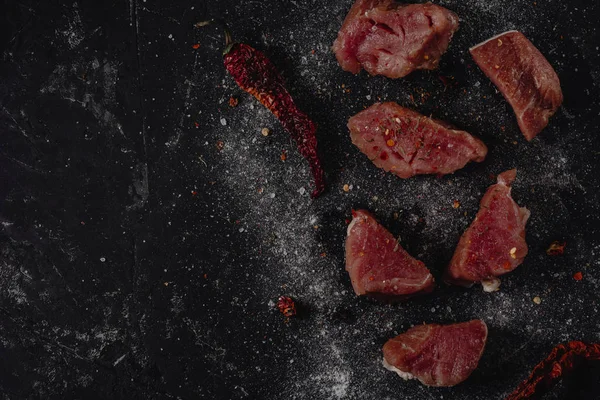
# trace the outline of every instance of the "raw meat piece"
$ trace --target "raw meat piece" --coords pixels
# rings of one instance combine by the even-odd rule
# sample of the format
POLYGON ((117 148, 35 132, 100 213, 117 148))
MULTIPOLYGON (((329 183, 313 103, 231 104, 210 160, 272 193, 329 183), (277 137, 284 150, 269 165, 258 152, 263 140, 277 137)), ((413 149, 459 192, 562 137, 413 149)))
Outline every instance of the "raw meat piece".
POLYGON ((356 0, 344 22, 332 47, 340 65, 344 70, 357 74, 363 68, 372 75, 383 75, 390 78, 404 77, 416 69, 434 69, 438 66, 441 56, 445 52, 454 33, 458 28, 458 15, 444 8, 430 3, 402 5, 391 0, 356 0))
POLYGON ((431 119, 411 110, 392 102, 378 103, 352 117, 348 122, 352 142, 377 166, 402 178, 407 178, 420 174, 448 174, 462 168, 470 161, 482 162, 487 154, 487 147, 478 139, 464 131, 456 130, 450 125, 441 121, 431 119))
POLYGON ((487 338, 487 326, 483 320, 473 320, 468 322, 447 325, 429 324, 416 326, 386 342, 383 348, 384 357, 383 364, 385 368, 396 373, 405 379, 417 378, 420 382, 428 386, 454 386, 467 379, 477 366, 483 352, 487 338))
POLYGON ((470 52, 476 63, 492 81, 510 104, 516 114, 519 126, 526 139, 530 141, 546 127, 549 119, 556 111, 563 101, 563 97, 558 76, 552 67, 536 47, 521 33, 517 31, 507 31, 471 48, 470 52))
POLYGON ((516 177, 516 168, 503 173, 498 176, 498 183, 489 188, 480 203, 480 209, 471 225, 462 236, 447 271, 446 282, 464 286, 470 286, 476 282, 482 282, 485 291, 490 292, 498 289, 500 281, 497 277, 513 270, 522 263, 528 252, 528 248, 525 238, 525 226, 530 214, 529 210, 525 208, 520 208, 511 196, 511 185, 516 177))
POLYGON ((348 227, 346 243, 346 269, 349 273, 354 290, 357 295, 362 295, 366 294, 391 300, 400 299, 419 293, 426 293, 432 291, 434 287, 434 278, 422 262, 409 255, 398 242, 394 236, 375 220, 369 212, 364 210, 353 211, 353 219, 348 227))

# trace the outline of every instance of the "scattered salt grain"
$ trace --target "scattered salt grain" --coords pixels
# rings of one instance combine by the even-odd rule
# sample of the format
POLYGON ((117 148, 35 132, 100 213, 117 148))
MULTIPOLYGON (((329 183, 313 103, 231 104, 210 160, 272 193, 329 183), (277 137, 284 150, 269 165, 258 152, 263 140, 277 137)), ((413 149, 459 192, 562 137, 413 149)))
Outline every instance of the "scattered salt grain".
POLYGON ((221 125, 226 126, 227 124, 227 122, 225 118, 221 118, 220 121, 221 125))
POLYGON ((298 189, 298 191, 300 195, 304 195, 306 193, 306 189, 304 187, 300 187, 302 188, 298 189))
POLYGON ((105 257, 101 257, 100 260, 101 262, 105 262, 106 260, 106 258, 105 257))

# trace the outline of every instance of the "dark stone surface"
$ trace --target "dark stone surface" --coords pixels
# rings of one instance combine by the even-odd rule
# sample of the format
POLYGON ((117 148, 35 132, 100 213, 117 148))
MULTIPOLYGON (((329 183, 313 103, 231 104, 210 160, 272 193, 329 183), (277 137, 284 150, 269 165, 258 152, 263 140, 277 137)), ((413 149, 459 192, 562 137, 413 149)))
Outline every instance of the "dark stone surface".
MULTIPOLYGON (((440 3, 461 15, 461 26, 437 72, 417 72, 397 81, 343 73, 329 50, 351 1, 156 1, 68 2, 23 0, 4 2, 0 18, 0 360, 0 388, 3 398, 86 399, 500 399, 514 388, 556 343, 574 339, 600 341, 597 287, 600 282, 599 185, 599 5, 590 1, 447 0, 440 3), (498 294, 440 286, 432 295, 392 306, 355 298, 344 268, 343 241, 351 208, 367 207, 400 239, 404 247, 427 264, 439 281, 460 235, 473 218, 481 196, 496 174, 514 166, 519 170, 513 197, 533 212, 528 228, 529 254, 524 264, 505 278, 498 294), (446 120, 482 138, 491 149, 486 161, 445 178, 419 177, 405 181, 380 172, 351 145, 345 126, 347 118, 380 98, 392 100, 446 120), (468 47, 507 29, 521 29, 557 68, 566 101, 547 129, 530 144, 523 139, 509 106, 468 57, 468 47), (319 124, 319 139, 329 184, 329 191, 313 202, 308 167, 275 119, 227 76, 221 62, 222 33, 216 28, 195 30, 192 23, 220 15, 228 20, 236 38, 265 51, 282 71, 299 105, 319 124), (461 321, 484 318, 491 332, 479 369, 464 383, 452 389, 435 389, 404 381, 380 367, 381 346, 387 339, 417 323, 461 321), (281 294, 297 298, 301 316, 286 323, 273 304, 281 294), (568 241, 564 257, 548 257, 544 251, 553 240, 568 241), (240 99, 239 107, 228 107, 230 95, 240 99), (584 274, 581 283, 571 278, 578 270, 584 274), (273 131, 267 138, 259 133, 263 126, 273 131), (452 85, 444 86, 439 76, 448 77, 452 85), (353 186, 349 193, 340 190, 345 183, 353 186)), ((594 366, 561 385, 549 398, 600 399, 594 366)))

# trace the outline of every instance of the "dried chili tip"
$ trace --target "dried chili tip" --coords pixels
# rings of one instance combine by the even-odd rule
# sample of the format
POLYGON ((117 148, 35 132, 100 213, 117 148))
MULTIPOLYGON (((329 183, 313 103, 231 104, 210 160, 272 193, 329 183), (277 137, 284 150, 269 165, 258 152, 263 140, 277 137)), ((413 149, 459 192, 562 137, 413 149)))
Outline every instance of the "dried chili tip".
POLYGON ((566 242, 563 242, 555 241, 553 242, 552 242, 548 249, 546 251, 547 255, 551 256, 562 255, 563 255, 565 250, 566 242))
POLYGON ((583 275, 582 272, 577 272, 573 275, 573 279, 577 281, 581 281, 583 279, 583 275))
POLYGON ((280 296, 277 303, 277 307, 282 314, 287 318, 295 316, 297 313, 295 304, 294 300, 290 297, 284 296, 280 296))

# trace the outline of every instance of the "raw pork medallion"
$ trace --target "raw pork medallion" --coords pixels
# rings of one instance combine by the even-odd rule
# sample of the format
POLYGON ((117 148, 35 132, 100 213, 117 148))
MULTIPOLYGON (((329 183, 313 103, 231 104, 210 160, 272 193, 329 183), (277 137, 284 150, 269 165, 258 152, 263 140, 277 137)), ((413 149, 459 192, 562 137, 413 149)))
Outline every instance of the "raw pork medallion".
POLYGON ((438 66, 441 56, 445 52, 454 33, 458 28, 458 15, 442 7, 430 3, 422 4, 402 4, 389 0, 357 0, 352 7, 343 24, 334 43, 333 48, 340 66, 345 70, 356 74, 363 68, 372 75, 381 75, 391 78, 404 77, 416 69, 434 69, 438 66))
POLYGON ((487 147, 478 139, 463 131, 455 129, 448 123, 432 119, 392 102, 378 103, 352 117, 348 122, 352 142, 377 166, 402 178, 407 178, 420 174, 436 174, 443 175, 452 173, 462 168, 470 161, 482 162, 487 154, 487 147))
POLYGON ((353 218, 347 230, 346 249, 346 269, 349 273, 354 290, 357 295, 369 295, 390 300, 399 300, 416 294, 431 292, 434 287, 434 278, 422 262, 409 255, 402 247, 394 236, 375 220, 370 212, 363 210, 353 211, 353 218))
POLYGON ((528 248, 525 238, 525 226, 530 214, 529 210, 518 206, 511 196, 511 185, 516 177, 516 168, 500 174, 497 179, 497 183, 489 188, 480 203, 480 209, 472 223, 462 236, 446 273, 446 282, 464 286, 470 286, 476 282, 481 282, 485 291, 489 292, 497 290, 501 284, 498 277, 515 269, 522 263, 528 252, 528 248))
POLYGON ((470 52, 475 61, 482 70, 492 81, 510 104, 515 112, 520 129, 529 142, 546 127, 550 118, 560 106, 563 100, 563 96, 558 76, 551 65, 536 47, 521 33, 517 31, 508 31, 471 48, 470 52))
POLYGON ((483 352, 487 338, 487 327, 484 321, 478 320, 473 320, 468 322, 449 325, 428 324, 416 326, 388 341, 383 348, 384 359, 383 364, 385 368, 396 373, 404 379, 417 379, 422 383, 429 386, 454 386, 466 380, 476 368, 483 352))

